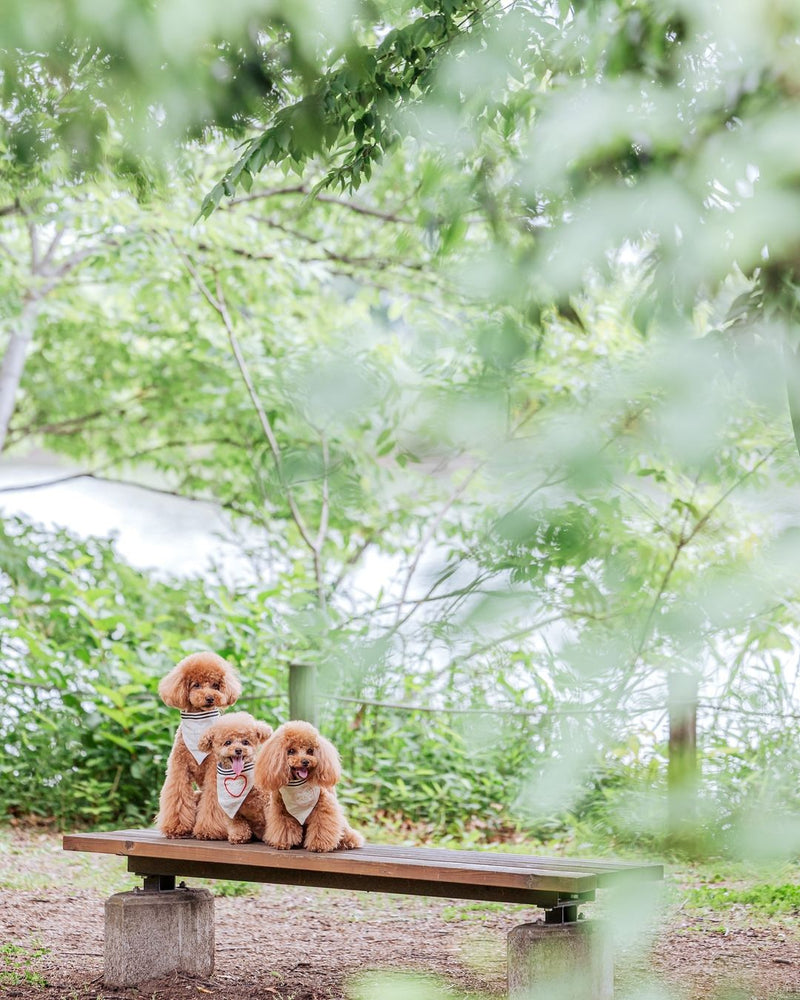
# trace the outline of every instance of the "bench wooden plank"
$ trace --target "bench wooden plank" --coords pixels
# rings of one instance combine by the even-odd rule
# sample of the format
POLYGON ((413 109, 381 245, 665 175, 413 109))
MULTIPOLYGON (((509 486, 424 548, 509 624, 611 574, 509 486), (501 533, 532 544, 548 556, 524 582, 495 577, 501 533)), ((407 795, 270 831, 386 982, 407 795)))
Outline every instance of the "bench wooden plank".
POLYGON ((127 856, 129 870, 142 875, 175 875, 303 885, 522 903, 550 908, 570 899, 584 901, 594 898, 595 888, 631 879, 654 879, 663 877, 661 866, 619 862, 578 860, 385 845, 367 845, 362 849, 319 854, 302 850, 278 851, 258 842, 235 846, 224 841, 170 840, 153 830, 127 830, 110 832, 66 835, 63 841, 64 849, 127 856))
POLYGON ((524 889, 538 889, 554 891, 589 891, 595 889, 596 877, 590 872, 575 872, 565 868, 557 872, 514 864, 499 866, 469 862, 459 858, 459 852, 447 851, 444 858, 431 857, 397 856, 390 847, 377 853, 363 849, 323 853, 310 852, 303 850, 279 851, 260 843, 236 845, 222 841, 170 840, 155 832, 121 831, 113 833, 78 834, 64 837, 64 849, 98 851, 152 859, 179 860, 183 859, 220 864, 243 864, 254 868, 336 872, 340 875, 360 875, 380 879, 392 877, 412 878, 435 882, 474 883, 524 889))
POLYGON ((464 863, 502 867, 509 866, 540 871, 562 871, 569 870, 579 873, 590 873, 596 875, 598 888, 604 888, 633 881, 657 881, 663 879, 663 865, 651 863, 629 862, 604 859, 556 858, 507 853, 460 850, 453 851, 444 849, 407 846, 367 845, 361 849, 363 853, 379 854, 388 851, 398 858, 406 856, 422 859, 428 857, 435 862, 439 857, 447 861, 447 855, 454 855, 464 863))
MULTIPOLYGON (((275 856, 278 864, 294 863, 286 857, 328 857, 341 859, 334 864, 343 864, 342 859, 357 857, 362 860, 369 858, 385 863, 410 861, 416 864, 442 866, 454 864, 460 867, 496 868, 508 871, 519 870, 542 874, 553 872, 565 875, 592 874, 607 886, 628 881, 629 876, 640 881, 661 880, 663 876, 663 865, 602 859, 558 858, 483 851, 456 850, 402 845, 378 845, 369 843, 357 851, 339 852, 328 855, 314 855, 304 851, 278 852, 275 856)), ((103 834, 74 835, 64 840, 84 836, 96 844, 98 838, 124 838, 152 845, 195 843, 189 840, 168 841, 154 830, 129 830, 103 834)), ((200 842, 228 849, 224 842, 200 842)), ((84 848, 71 848, 82 850, 103 850, 90 844, 84 848)), ((264 844, 246 845, 269 851, 264 844)), ((276 863, 264 860, 266 864, 276 863)), ((119 853, 115 848, 111 853, 119 853)))
MULTIPOLYGON (((562 905, 567 901, 578 904, 595 899, 594 890, 576 893, 523 889, 476 883, 459 883, 383 876, 378 879, 373 875, 340 874, 334 871, 307 871, 301 868, 292 869, 255 867, 244 865, 198 862, 186 858, 168 862, 169 874, 180 877, 220 879, 298 886, 438 897, 453 899, 510 903, 549 909, 562 905)), ((164 860, 128 858, 128 870, 140 876, 162 876, 166 874, 164 860)))

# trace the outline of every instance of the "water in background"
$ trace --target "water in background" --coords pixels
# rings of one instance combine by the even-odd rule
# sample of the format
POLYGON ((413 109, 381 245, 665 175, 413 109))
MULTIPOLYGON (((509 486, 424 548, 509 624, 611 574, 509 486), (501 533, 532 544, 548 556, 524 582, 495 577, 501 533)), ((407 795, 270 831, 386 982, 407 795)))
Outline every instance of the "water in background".
POLYGON ((201 575, 213 561, 228 578, 249 574, 250 566, 231 536, 231 526, 217 505, 164 495, 142 487, 99 481, 88 477, 74 478, 80 471, 47 454, 37 454, 25 458, 0 461, 0 514, 19 514, 43 525, 65 528, 82 537, 113 537, 119 554, 133 566, 177 576, 201 575), (8 489, 21 486, 32 486, 27 489, 8 489))

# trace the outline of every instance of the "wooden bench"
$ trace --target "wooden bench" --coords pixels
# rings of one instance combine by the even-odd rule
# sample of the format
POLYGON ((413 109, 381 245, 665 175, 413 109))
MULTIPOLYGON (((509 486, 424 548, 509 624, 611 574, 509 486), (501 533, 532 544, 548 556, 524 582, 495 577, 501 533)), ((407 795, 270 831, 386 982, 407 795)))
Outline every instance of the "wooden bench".
MULTIPOLYGON (((165 900, 176 893, 175 880, 177 876, 247 881, 524 904, 544 909, 544 927, 570 929, 592 922, 579 920, 579 905, 595 899, 597 891, 612 887, 635 892, 640 883, 664 878, 661 865, 598 860, 549 858, 524 855, 369 844, 361 849, 317 854, 303 850, 279 851, 257 842, 237 846, 223 841, 169 840, 156 831, 136 829, 102 833, 71 834, 62 838, 65 850, 111 854, 127 857, 128 870, 145 879, 140 897, 159 895, 165 900)), ((523 984, 517 992, 521 997, 529 987, 523 984)), ((107 905, 107 938, 109 931, 109 913, 107 905)), ((152 971, 153 965, 148 961, 144 967, 152 971)), ((531 972, 523 973, 527 984, 531 972)))

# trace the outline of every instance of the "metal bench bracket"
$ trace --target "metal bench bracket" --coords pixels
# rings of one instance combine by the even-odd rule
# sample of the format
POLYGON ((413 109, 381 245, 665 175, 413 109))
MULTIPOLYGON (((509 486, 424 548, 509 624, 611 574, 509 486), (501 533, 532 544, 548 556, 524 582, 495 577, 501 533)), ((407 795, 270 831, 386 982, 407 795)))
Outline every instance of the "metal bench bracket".
POLYGON ((142 891, 150 893, 155 892, 170 891, 175 889, 176 878, 174 875, 152 874, 143 875, 143 884, 142 891))

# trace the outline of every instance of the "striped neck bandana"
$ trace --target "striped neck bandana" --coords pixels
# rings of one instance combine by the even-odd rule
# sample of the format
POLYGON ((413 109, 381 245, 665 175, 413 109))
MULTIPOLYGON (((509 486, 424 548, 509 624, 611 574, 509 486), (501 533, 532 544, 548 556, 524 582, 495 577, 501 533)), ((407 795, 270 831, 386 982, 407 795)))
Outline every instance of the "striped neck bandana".
POLYGON ((222 715, 217 707, 204 712, 190 712, 180 711, 181 721, 180 727, 185 745, 198 764, 202 763, 208 753, 198 750, 198 742, 210 726, 222 715))
POLYGON ((287 810, 299 823, 304 824, 316 805, 320 795, 320 788, 317 784, 309 785, 307 778, 293 781, 279 789, 280 794, 287 810))
POLYGON ((217 765, 217 795, 219 804, 222 809, 230 818, 234 817, 253 786, 253 772, 254 764, 252 760, 245 763, 239 758, 230 767, 226 767, 221 763, 217 765))

